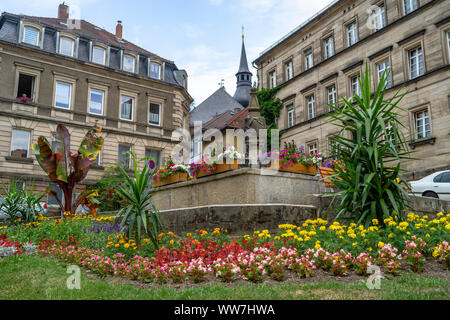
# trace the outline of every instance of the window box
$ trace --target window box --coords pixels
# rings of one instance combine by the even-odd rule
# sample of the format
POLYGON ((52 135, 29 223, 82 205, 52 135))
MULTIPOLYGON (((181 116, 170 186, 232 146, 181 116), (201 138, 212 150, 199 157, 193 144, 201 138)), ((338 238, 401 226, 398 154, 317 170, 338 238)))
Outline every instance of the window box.
POLYGON ((209 172, 205 169, 201 169, 196 175, 196 178, 199 178, 212 175, 234 170, 239 169, 239 167, 238 160, 233 160, 235 161, 231 164, 224 163, 222 164, 215 164, 214 167, 215 169, 209 172))
MULTIPOLYGON (((285 172, 287 172, 299 174, 303 174, 315 176, 317 171, 317 166, 314 165, 309 167, 301 163, 294 163, 290 164, 279 161, 278 167, 278 171, 285 172)), ((271 167, 271 163, 270 163, 265 166, 267 167, 271 167)))
POLYGON ((165 178, 157 180, 156 178, 153 183, 153 187, 158 187, 171 184, 182 182, 184 182, 188 180, 188 174, 184 172, 177 172, 165 178))
POLYGON ((6 160, 8 161, 21 163, 28 164, 32 164, 34 163, 34 159, 32 158, 25 158, 10 156, 6 156, 5 159, 6 160))

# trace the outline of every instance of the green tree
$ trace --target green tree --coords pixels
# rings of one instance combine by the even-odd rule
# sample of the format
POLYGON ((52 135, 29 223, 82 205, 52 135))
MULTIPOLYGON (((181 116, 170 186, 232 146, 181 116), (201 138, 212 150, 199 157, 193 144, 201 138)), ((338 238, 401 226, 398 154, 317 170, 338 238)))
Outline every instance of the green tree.
POLYGON ((398 90, 391 99, 385 99, 387 72, 381 78, 375 92, 371 94, 371 74, 370 69, 367 65, 362 79, 358 79, 361 90, 360 96, 356 94, 349 99, 343 99, 332 106, 334 112, 330 113, 331 118, 329 122, 340 128, 340 133, 333 138, 336 144, 338 157, 343 163, 336 168, 336 175, 330 177, 332 181, 340 191, 338 192, 342 197, 336 218, 338 219, 348 214, 350 219, 360 224, 368 225, 372 219, 376 219, 384 226, 384 219, 392 215, 394 210, 404 219, 404 212, 407 207, 408 193, 404 190, 409 188, 407 183, 401 176, 401 161, 405 159, 411 159, 404 134, 397 128, 405 127, 399 120, 400 102, 406 93, 402 94, 398 90))
POLYGON ((260 107, 260 111, 261 115, 265 118, 266 123, 268 127, 267 136, 268 149, 272 148, 271 147, 271 130, 278 128, 277 123, 277 119, 279 118, 282 107, 283 109, 283 104, 280 99, 276 97, 276 93, 283 87, 279 86, 271 89, 263 89, 259 90, 257 94, 258 100, 260 107))

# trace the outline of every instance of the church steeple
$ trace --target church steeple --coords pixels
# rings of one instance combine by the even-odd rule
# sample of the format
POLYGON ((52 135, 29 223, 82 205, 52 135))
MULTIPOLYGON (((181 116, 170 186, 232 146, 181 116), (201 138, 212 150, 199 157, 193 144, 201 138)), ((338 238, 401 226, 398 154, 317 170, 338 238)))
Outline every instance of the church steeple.
POLYGON ((250 100, 250 93, 252 81, 252 74, 249 70, 248 65, 246 53, 244 41, 244 34, 242 34, 242 45, 240 62, 239 69, 236 75, 237 79, 237 86, 236 91, 233 98, 239 102, 243 107, 248 107, 250 100))

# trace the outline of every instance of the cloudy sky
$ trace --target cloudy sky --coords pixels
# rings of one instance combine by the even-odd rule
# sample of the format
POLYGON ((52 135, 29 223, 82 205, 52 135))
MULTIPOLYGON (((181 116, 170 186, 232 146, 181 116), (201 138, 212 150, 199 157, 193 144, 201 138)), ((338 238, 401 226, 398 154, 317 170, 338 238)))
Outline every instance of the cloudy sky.
MULTIPOLYGON (((329 4, 332 0, 175 0, 65 0, 74 12, 79 12, 81 18, 114 33, 117 20, 121 20, 124 26, 123 37, 152 52, 175 62, 180 69, 186 69, 189 76, 189 91, 198 105, 219 87, 219 82, 224 78, 226 90, 233 96, 235 89, 235 76, 239 63, 241 43, 241 27, 245 25, 245 40, 249 64, 258 57, 261 52, 297 26, 329 4)), ((58 4, 63 0, 0 0, 0 11, 39 16, 56 17, 58 4)), ((257 72, 251 67, 254 77, 257 72)))

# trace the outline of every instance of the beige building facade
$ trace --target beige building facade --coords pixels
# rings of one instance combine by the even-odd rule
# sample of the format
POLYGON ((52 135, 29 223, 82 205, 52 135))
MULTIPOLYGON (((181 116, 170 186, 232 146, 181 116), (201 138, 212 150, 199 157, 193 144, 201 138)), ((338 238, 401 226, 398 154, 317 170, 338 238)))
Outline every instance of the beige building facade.
POLYGON ((31 148, 41 134, 51 141, 58 124, 64 124, 71 133, 71 149, 76 150, 89 128, 95 125, 103 127, 104 144, 96 163, 91 169, 83 184, 92 184, 104 175, 106 169, 119 163, 126 167, 132 167, 125 151, 133 151, 139 159, 148 156, 163 162, 170 154, 175 143, 171 139, 173 130, 188 126, 189 109, 192 99, 187 90, 187 73, 183 70, 178 70, 173 62, 162 58, 121 39, 122 27, 119 22, 116 36, 83 21, 80 30, 68 30, 63 16, 57 19, 20 16, 4 13, 1 18, 0 33, 0 182, 7 185, 11 178, 19 179, 29 185, 34 182, 36 191, 41 191, 49 185, 49 180, 37 162, 31 148), (17 32, 10 37, 10 30, 17 32))
POLYGON ((409 171, 406 178, 417 179, 436 171, 450 168, 450 1, 440 0, 394 0, 372 1, 341 0, 334 2, 262 53, 253 63, 257 67, 259 88, 270 88, 282 85, 277 94, 284 104, 277 126, 285 131, 281 138, 283 142, 295 141, 298 146, 303 145, 307 151, 317 152, 326 158, 332 155, 332 137, 338 132, 338 128, 327 122, 331 104, 343 97, 349 97, 360 91, 357 79, 368 63, 372 71, 372 83, 374 90, 384 70, 391 70, 386 98, 390 98, 399 90, 409 92, 402 101, 401 121, 405 126, 404 132, 417 160, 405 161, 402 166, 409 171))

